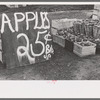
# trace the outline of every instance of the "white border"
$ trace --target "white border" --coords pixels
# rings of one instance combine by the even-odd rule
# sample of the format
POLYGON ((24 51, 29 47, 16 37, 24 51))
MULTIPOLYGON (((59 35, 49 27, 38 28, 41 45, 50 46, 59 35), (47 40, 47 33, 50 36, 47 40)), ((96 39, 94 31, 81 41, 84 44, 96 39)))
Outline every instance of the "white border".
MULTIPOLYGON (((68 81, 57 81, 55 84, 51 81, 0 81, 0 98, 100 98, 100 92, 99 94, 100 88, 100 81, 70 81, 66 80, 68 81)), ((77 5, 83 4, 81 5, 86 4, 91 4, 89 5, 96 4, 100 4, 99 2, 48 2, 50 3, 46 2, 24 2, 24 4, 27 4, 32 5, 30 4, 37 5, 35 4, 40 5, 46 5, 44 4, 48 5, 52 4, 53 5, 59 4, 60 5, 70 5, 75 4, 75 5, 79 4, 77 5)), ((15 2, 0 2, 0 5, 7 4, 15 4, 15 2)), ((16 4, 23 4, 23 2, 16 2, 16 4)))
POLYGON ((51 82, 51 83, 47 81, 0 81, 0 98, 100 98, 100 81, 57 81, 55 84, 51 82))

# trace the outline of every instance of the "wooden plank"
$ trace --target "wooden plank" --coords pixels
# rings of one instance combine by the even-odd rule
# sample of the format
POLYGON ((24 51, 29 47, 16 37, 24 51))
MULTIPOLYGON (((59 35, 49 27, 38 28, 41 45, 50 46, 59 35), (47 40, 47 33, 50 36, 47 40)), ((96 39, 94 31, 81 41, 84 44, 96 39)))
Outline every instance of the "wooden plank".
MULTIPOLYGON (((17 16, 18 19, 22 19, 23 16, 24 20, 20 22, 18 22, 18 31, 15 30, 15 25, 16 21, 14 15, 17 12, 11 13, 12 12, 6 13, 5 13, 8 18, 9 18, 10 22, 11 25, 15 32, 12 32, 10 28, 8 23, 4 24, 4 32, 2 34, 3 58, 4 63, 6 63, 7 68, 12 68, 20 66, 24 66, 32 64, 37 63, 48 60, 50 59, 53 53, 52 42, 52 38, 50 29, 49 24, 50 21, 46 15, 47 12, 43 13, 37 12, 37 13, 39 16, 37 17, 36 13, 31 11, 29 16, 28 16, 31 20, 29 23, 29 28, 27 31, 26 26, 27 28, 26 18, 26 12, 20 12, 17 16), (35 29, 34 26, 35 28, 36 22, 39 28, 35 29), (33 17, 33 12, 35 16, 33 21, 32 17, 33 17), (43 18, 46 19, 43 22, 43 18), (44 17, 42 18, 41 18, 41 16, 44 17), (49 28, 46 28, 47 27, 49 28)), ((0 16, 1 17, 0 22, 2 22, 3 15, 0 16)))

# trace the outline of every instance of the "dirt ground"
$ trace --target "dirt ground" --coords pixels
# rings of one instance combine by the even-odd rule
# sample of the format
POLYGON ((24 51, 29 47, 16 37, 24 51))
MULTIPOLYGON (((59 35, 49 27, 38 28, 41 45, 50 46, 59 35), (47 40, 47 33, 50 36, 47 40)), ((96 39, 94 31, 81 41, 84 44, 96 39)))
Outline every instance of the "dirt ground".
MULTIPOLYGON (((6 69, 2 67, 2 64, 0 67, 0 80, 99 80, 100 78, 100 55, 98 54, 99 55, 90 56, 82 58, 79 57, 73 53, 66 50, 60 46, 54 43, 53 44, 53 48, 54 46, 55 53, 52 58, 51 60, 44 62, 28 66, 19 67, 11 69, 6 69)), ((93 11, 70 11, 72 12, 68 11, 66 12, 54 13, 50 13, 49 16, 51 19, 60 18, 77 18, 84 19, 90 16, 92 12, 93 11)))
POLYGON ((5 69, 1 68, 0 73, 0 79, 3 80, 34 80, 99 80, 100 78, 100 55, 90 56, 83 58, 81 58, 74 54, 68 51, 56 44, 54 44, 54 50, 56 51, 55 54, 50 61, 43 62, 41 63, 28 66, 26 66, 10 69, 5 69))

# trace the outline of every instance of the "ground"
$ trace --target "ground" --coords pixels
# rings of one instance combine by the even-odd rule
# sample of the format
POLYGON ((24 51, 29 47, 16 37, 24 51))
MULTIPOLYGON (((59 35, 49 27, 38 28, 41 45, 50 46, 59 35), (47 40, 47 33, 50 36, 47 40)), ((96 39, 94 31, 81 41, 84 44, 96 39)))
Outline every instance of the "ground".
POLYGON ((54 56, 53 56, 51 60, 37 64, 15 68, 6 70, 1 68, 0 73, 0 79, 13 80, 99 80, 100 78, 100 55, 90 56, 83 58, 81 58, 71 52, 70 52, 56 44, 54 44, 54 50, 56 51, 54 56))
MULTIPOLYGON (((68 51, 60 46, 54 43, 53 44, 53 45, 55 53, 52 58, 51 60, 36 64, 27 66, 19 67, 11 69, 6 69, 2 67, 4 66, 0 66, 0 79, 3 80, 37 80, 99 80, 100 78, 100 56, 99 54, 93 55, 95 56, 90 56, 82 58, 79 57, 73 53, 68 51)), ((80 18, 85 19, 89 17, 92 13, 92 11, 87 11, 87 10, 85 11, 71 11, 55 13, 49 13, 49 17, 52 19, 59 18, 80 18)))

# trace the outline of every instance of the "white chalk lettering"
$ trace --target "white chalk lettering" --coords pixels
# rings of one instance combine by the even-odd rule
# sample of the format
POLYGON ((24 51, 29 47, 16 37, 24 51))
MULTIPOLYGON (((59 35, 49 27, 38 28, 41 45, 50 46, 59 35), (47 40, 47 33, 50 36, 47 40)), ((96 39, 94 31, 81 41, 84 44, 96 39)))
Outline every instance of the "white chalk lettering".
POLYGON ((20 37, 24 37, 26 41, 26 46, 19 46, 17 49, 17 54, 19 62, 21 62, 23 57, 29 58, 28 59, 30 63, 31 64, 35 63, 35 57, 38 57, 43 55, 44 59, 48 60, 49 59, 51 58, 51 54, 55 53, 54 52, 52 45, 48 44, 48 42, 52 41, 51 36, 49 31, 47 35, 46 32, 47 34, 47 30, 44 31, 38 31, 37 36, 35 43, 37 46, 39 44, 41 48, 41 52, 37 54, 34 52, 34 48, 32 44, 32 42, 30 45, 29 40, 29 39, 26 34, 22 33, 18 34, 17 39, 22 38, 20 37), (42 35, 44 35, 44 38, 45 42, 43 42, 39 40, 42 35), (29 55, 31 54, 31 56, 29 55), (30 51, 30 54, 29 53, 30 51))
POLYGON ((42 23, 41 27, 44 29, 49 29, 50 27, 50 23, 47 17, 47 14, 49 13, 45 12, 40 12, 41 17, 42 21, 42 23), (47 21, 48 25, 45 25, 45 21, 47 21))
POLYGON ((51 46, 48 44, 47 43, 46 48, 44 57, 47 61, 48 60, 51 58, 51 54, 55 53, 54 52, 52 45, 51 46))
POLYGON ((45 53, 44 57, 47 61, 48 60, 51 58, 51 54, 55 53, 54 52, 52 45, 50 46, 51 45, 47 43, 53 40, 51 38, 50 32, 47 32, 49 33, 44 36, 46 48, 45 46, 45 53))
POLYGON ((36 18, 36 16, 34 12, 26 12, 26 30, 30 29, 29 28, 29 22, 35 20, 36 18), (33 18, 29 18, 29 15, 33 15, 33 18))
POLYGON ((1 29, 1 33, 3 33, 4 32, 5 24, 8 24, 9 27, 12 32, 15 32, 11 24, 11 22, 7 15, 4 13, 2 15, 2 20, 1 29))
POLYGON ((14 13, 15 21, 15 29, 18 33, 19 28, 18 27, 18 23, 24 21, 25 17, 26 16, 22 13, 21 12, 17 13, 14 13), (21 15, 23 17, 19 19, 18 20, 18 16, 16 15, 21 15))
POLYGON ((38 13, 36 11, 35 15, 36 14, 35 24, 34 29, 41 29, 41 25, 39 28, 38 23, 38 13))
POLYGON ((41 56, 45 51, 45 46, 43 42, 39 41, 40 34, 41 35, 47 33, 47 30, 46 30, 42 32, 38 31, 37 36, 35 43, 36 44, 40 44, 42 47, 42 49, 40 53, 39 54, 35 54, 33 51, 33 47, 31 43, 30 45, 32 55, 36 57, 37 56, 41 56))
POLYGON ((48 38, 51 37, 50 32, 47 32, 49 33, 44 36, 45 42, 46 45, 48 41, 52 41, 53 40, 48 38))
POLYGON ((18 32, 19 30, 19 24, 20 22, 23 26, 23 22, 22 24, 21 22, 25 21, 26 26, 26 30, 29 30, 30 26, 31 27, 34 29, 49 29, 50 27, 50 22, 48 18, 48 13, 46 12, 39 12, 41 13, 35 12, 27 12, 23 13, 21 12, 18 12, 14 13, 14 20, 16 21, 12 22, 14 21, 12 19, 8 19, 10 18, 4 13, 2 15, 2 20, 1 29, 1 33, 4 33, 5 25, 6 24, 8 24, 9 28, 11 31, 12 32, 16 32, 14 31, 18 32), (11 23, 14 23, 14 26, 15 24, 14 28, 14 30, 11 23), (34 24, 29 24, 31 22, 34 24))
POLYGON ((41 24, 42 22, 41 26, 38 26, 38 22, 39 24, 38 19, 38 13, 36 11, 36 17, 34 29, 49 29, 50 27, 50 23, 48 18, 47 17, 48 12, 47 14, 47 12, 40 12, 41 20, 41 24), (47 19, 47 21, 48 25, 44 26, 46 25, 44 24, 47 19))
POLYGON ((25 57, 23 56, 27 57, 30 63, 31 64, 35 63, 35 58, 32 58, 29 54, 29 40, 27 36, 28 35, 26 35, 23 33, 22 33, 18 35, 17 38, 18 39, 23 36, 25 38, 27 46, 26 44, 26 48, 25 46, 19 46, 17 50, 17 53, 19 62, 23 61, 22 60, 22 57, 25 57), (24 52, 21 52, 22 49, 24 52))

